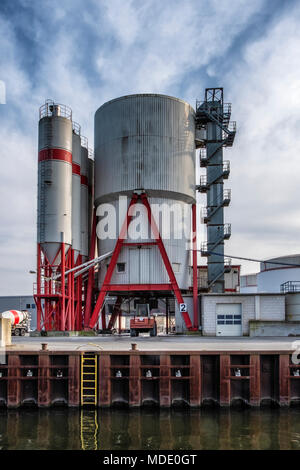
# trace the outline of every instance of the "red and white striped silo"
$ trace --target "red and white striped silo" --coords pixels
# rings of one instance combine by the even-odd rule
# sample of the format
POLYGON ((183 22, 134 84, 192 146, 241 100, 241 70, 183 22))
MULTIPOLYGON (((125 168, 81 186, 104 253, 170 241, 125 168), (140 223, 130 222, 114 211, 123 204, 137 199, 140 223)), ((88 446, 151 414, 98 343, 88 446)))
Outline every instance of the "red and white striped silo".
POLYGON ((68 329, 68 315, 70 315, 71 289, 70 280, 65 275, 65 271, 72 266, 72 252, 70 248, 72 244, 72 114, 70 107, 47 100, 40 109, 39 118, 38 187, 38 230, 37 288, 35 296, 37 307, 37 315, 38 329, 68 329))

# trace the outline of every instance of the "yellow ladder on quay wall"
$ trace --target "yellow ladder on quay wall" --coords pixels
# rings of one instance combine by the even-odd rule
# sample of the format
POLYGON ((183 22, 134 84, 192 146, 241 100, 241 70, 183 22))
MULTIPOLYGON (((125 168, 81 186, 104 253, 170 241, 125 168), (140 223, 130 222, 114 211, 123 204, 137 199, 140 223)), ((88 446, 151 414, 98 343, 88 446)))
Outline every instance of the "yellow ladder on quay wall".
POLYGON ((97 355, 93 353, 83 353, 81 357, 81 405, 97 406, 97 380, 98 376, 97 371, 97 355))

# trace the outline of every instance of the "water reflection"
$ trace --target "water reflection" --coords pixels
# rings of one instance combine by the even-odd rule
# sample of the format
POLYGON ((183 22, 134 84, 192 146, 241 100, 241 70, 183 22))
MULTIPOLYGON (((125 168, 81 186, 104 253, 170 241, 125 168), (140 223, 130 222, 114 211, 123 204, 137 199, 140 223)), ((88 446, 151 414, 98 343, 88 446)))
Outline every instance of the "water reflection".
POLYGON ((98 428, 99 430, 98 421, 98 414, 97 410, 91 410, 83 408, 80 412, 80 428, 81 450, 98 450, 98 428))
POLYGON ((143 449, 148 450, 171 449, 177 450, 228 449, 300 449, 300 409, 232 410, 141 410, 137 411, 119 410, 79 410, 57 409, 39 410, 28 409, 24 410, 0 410, 0 449, 63 449, 106 450, 143 449))

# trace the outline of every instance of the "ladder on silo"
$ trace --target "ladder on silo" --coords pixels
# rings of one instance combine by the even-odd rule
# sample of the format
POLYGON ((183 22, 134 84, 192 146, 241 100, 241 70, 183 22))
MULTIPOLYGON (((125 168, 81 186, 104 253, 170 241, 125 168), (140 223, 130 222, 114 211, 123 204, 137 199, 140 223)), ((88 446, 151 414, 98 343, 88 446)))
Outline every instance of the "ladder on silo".
POLYGON ((91 406, 97 406, 97 376, 98 378, 97 369, 97 355, 94 353, 83 353, 81 357, 81 404, 82 406, 86 405, 91 406))

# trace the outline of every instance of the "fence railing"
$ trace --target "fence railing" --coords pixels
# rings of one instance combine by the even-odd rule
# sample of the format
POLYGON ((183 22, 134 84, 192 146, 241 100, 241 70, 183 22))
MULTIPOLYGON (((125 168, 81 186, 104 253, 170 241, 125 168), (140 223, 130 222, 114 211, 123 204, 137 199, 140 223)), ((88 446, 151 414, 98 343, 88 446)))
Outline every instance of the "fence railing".
POLYGON ((299 292, 300 292, 300 281, 286 281, 286 282, 280 285, 280 290, 282 293, 299 292))

